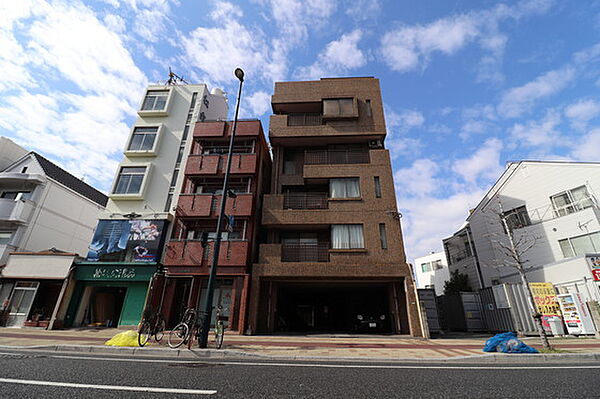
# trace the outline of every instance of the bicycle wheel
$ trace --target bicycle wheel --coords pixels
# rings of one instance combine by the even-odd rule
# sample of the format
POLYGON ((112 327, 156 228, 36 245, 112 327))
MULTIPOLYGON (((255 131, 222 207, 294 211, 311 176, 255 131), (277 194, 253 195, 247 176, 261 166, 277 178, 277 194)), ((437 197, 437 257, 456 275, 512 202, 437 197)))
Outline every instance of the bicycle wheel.
POLYGON ((189 328, 185 323, 180 323, 174 328, 170 331, 168 339, 168 345, 173 349, 177 348, 187 341, 189 334, 189 328))
POLYGON ((164 318, 160 317, 156 325, 155 334, 155 338, 156 342, 160 342, 164 336, 164 332, 166 328, 166 324, 164 318))
POLYGON ((216 326, 215 327, 215 343, 216 349, 221 349, 222 345, 223 345, 224 331, 224 327, 222 323, 223 322, 218 322, 216 326))
POLYGON ((152 330, 151 326, 149 322, 145 321, 146 322, 143 322, 138 335, 138 343, 140 347, 144 347, 147 343, 149 339, 152 334, 152 330))

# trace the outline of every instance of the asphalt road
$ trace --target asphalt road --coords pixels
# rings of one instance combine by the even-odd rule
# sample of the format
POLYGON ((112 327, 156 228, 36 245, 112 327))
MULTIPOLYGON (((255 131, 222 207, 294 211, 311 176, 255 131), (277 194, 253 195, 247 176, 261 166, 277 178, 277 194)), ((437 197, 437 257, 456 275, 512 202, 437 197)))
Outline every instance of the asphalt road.
POLYGON ((590 398, 599 396, 598 385, 600 374, 600 363, 579 364, 575 363, 526 365, 520 364, 436 364, 297 362, 260 362, 244 360, 201 360, 128 357, 113 357, 106 355, 90 355, 0 350, 0 398, 114 398, 118 397, 173 398, 197 398, 206 397, 219 398, 429 398, 456 397, 475 398, 590 398), (145 392, 149 386, 155 392, 145 392))

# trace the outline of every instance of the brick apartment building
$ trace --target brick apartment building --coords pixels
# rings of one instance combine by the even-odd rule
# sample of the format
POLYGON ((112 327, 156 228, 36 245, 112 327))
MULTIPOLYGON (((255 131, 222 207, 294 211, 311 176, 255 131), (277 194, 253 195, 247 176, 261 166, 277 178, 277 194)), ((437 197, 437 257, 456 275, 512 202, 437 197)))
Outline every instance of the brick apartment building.
MULTIPOLYGON (((167 280, 162 309, 168 325, 175 325, 180 319, 186 307, 204 307, 204 301, 220 204, 230 136, 233 122, 197 122, 194 129, 191 151, 187 159, 181 193, 178 199, 173 229, 163 257, 167 280), (203 232, 206 242, 202 240, 203 232)), ((221 304, 230 319, 228 328, 241 333, 244 329, 250 281, 250 267, 256 259, 258 242, 257 237, 260 218, 260 207, 263 192, 268 191, 271 168, 271 161, 261 123, 257 120, 238 120, 229 186, 236 196, 227 199, 226 215, 233 218, 233 225, 223 232, 217 272, 217 284, 213 304, 221 304)))
POLYGON ((422 332, 411 273, 405 259, 399 215, 397 209, 389 152, 384 146, 386 131, 379 81, 373 78, 343 78, 300 82, 277 82, 273 96, 269 135, 273 156, 273 167, 270 194, 264 196, 262 222, 265 231, 266 243, 260 245, 258 263, 253 265, 248 333, 288 331, 347 331, 376 330, 420 336, 422 332))

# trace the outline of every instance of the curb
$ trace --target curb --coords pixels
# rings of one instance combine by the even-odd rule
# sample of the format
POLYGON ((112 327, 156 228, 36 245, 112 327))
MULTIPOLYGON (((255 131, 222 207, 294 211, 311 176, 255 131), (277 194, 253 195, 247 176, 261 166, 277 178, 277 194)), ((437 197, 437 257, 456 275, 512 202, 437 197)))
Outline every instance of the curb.
POLYGON ((590 353, 529 354, 515 354, 483 353, 479 355, 459 356, 448 358, 423 358, 419 359, 413 358, 340 357, 298 356, 266 355, 228 349, 195 349, 191 350, 183 349, 119 347, 92 345, 48 345, 26 346, 14 346, 0 345, 0 349, 36 351, 44 351, 95 354, 120 355, 142 357, 163 357, 192 359, 226 359, 235 360, 244 359, 291 361, 336 361, 378 363, 386 362, 417 363, 521 363, 526 364, 556 362, 600 362, 600 352, 590 353))

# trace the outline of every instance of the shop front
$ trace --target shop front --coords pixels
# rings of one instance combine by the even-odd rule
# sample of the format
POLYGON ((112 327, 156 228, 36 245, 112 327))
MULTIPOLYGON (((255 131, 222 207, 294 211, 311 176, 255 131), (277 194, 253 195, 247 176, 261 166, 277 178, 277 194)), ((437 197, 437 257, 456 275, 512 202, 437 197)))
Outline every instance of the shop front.
POLYGON ((110 327, 135 326, 140 322, 150 282, 157 268, 157 264, 113 263, 89 262, 81 262, 76 264, 74 276, 75 284, 70 303, 66 312, 64 323, 65 327, 110 327))

